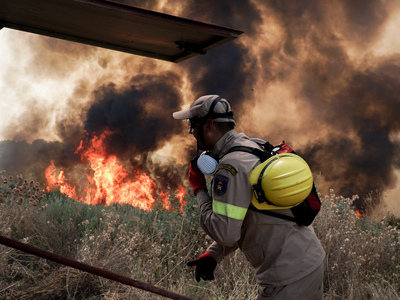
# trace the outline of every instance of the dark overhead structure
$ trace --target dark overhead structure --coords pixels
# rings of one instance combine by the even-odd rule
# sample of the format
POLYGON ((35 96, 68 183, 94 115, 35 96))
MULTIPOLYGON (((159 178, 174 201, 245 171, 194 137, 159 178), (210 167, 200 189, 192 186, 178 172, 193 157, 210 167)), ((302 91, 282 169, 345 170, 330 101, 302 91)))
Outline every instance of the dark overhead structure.
POLYGON ((107 0, 0 0, 0 29, 4 27, 67 40, 148 57, 174 62, 179 62, 199 54, 204 54, 211 49, 236 38, 244 32, 241 31, 146 10, 107 0))

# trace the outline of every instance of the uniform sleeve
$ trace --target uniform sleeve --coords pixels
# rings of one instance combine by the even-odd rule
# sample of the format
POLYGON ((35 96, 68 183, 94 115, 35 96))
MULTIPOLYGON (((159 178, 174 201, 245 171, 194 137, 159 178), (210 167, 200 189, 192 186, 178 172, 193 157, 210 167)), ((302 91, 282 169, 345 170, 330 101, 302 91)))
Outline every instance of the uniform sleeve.
POLYGON ((238 248, 236 245, 233 247, 224 247, 220 245, 216 242, 214 242, 207 248, 207 252, 210 253, 217 262, 218 263, 226 256, 233 252, 238 248))
POLYGON ((247 212, 247 209, 251 201, 251 187, 248 178, 247 172, 228 162, 219 165, 218 169, 214 177, 212 188, 212 198, 204 191, 198 194, 198 201, 200 209, 200 223, 204 231, 216 241, 220 246, 227 247, 235 247, 236 243, 241 238, 241 230, 242 224, 247 212))

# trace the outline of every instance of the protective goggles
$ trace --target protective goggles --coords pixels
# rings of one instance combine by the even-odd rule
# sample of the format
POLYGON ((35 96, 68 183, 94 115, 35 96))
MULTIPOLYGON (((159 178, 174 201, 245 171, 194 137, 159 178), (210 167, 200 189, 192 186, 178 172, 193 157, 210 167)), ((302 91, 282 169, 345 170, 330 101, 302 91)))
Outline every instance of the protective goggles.
POLYGON ((194 129, 199 122, 200 124, 200 119, 196 118, 190 118, 192 119, 187 119, 187 122, 189 126, 189 133, 192 134, 193 134, 194 129))

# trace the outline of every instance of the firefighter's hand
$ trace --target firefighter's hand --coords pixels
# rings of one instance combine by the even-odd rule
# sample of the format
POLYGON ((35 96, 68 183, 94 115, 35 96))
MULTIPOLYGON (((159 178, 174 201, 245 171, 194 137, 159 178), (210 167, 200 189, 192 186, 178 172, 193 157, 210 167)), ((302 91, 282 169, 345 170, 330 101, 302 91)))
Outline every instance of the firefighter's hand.
POLYGON ((188 176, 189 182, 193 190, 195 196, 199 189, 202 189, 207 190, 206 182, 205 178, 203 174, 198 167, 197 164, 196 160, 192 160, 190 164, 189 172, 188 176))
POLYGON ((214 271, 217 265, 217 261, 212 257, 210 253, 206 252, 197 258, 188 262, 186 266, 195 266, 195 278, 197 282, 200 282, 200 278, 204 280, 214 280, 214 271))

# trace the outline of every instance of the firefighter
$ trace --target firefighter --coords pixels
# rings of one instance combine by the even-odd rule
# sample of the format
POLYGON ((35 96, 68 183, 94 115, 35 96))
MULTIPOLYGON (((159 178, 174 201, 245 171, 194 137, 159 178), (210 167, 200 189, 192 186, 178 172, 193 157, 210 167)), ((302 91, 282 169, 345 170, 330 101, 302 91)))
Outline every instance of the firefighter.
MULTIPOLYGON (((249 181, 249 174, 260 162, 258 157, 250 153, 237 151, 226 154, 229 149, 235 146, 260 147, 244 134, 235 132, 235 122, 230 103, 225 99, 217 95, 206 95, 197 99, 188 109, 173 113, 173 118, 180 120, 186 119, 189 124, 189 131, 196 139, 198 150, 208 150, 206 163, 199 159, 191 162, 189 169, 189 182, 197 199, 200 211, 200 226, 214 241, 202 255, 188 262, 188 266, 195 266, 195 279, 214 280, 214 271, 218 263, 226 256, 239 248, 254 268, 259 286, 258 299, 286 299, 323 299, 323 277, 325 253, 311 226, 300 226, 296 223, 260 213, 254 210, 248 209, 252 199, 252 188, 249 181), (213 175, 212 194, 208 194, 205 177, 199 168, 206 169, 210 166, 217 169, 207 173, 213 175)), ((292 217, 290 208, 283 208, 278 212, 292 217)))

